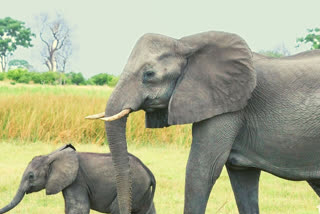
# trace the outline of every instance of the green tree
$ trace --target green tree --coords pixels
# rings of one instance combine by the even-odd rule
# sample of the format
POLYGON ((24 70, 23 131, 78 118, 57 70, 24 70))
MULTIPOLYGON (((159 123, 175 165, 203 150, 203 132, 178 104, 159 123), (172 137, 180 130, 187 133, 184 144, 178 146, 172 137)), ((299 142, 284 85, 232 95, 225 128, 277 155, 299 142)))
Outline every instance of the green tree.
POLYGON ((71 73, 71 81, 73 84, 80 85, 84 85, 86 83, 85 79, 82 74, 83 73, 75 73, 71 72, 70 75, 71 73))
POLYGON ((9 70, 11 70, 17 68, 24 68, 28 70, 32 70, 33 68, 33 66, 29 64, 29 62, 25 60, 13 59, 15 60, 10 60, 8 64, 9 68, 9 70))
POLYGON ((17 20, 15 20, 9 17, 7 17, 3 19, 0 19, 0 62, 1 66, 0 67, 1 71, 5 71, 7 66, 8 57, 13 54, 13 53, 17 48, 19 46, 29 48, 27 47, 32 47, 31 40, 32 42, 32 37, 35 37, 35 34, 32 33, 30 28, 24 27, 25 23, 17 20))
POLYGON ((101 73, 91 77, 87 82, 88 85, 94 85, 92 84, 99 85, 103 85, 107 84, 109 86, 114 87, 117 83, 119 79, 119 77, 104 73, 101 73))
POLYGON ((316 49, 320 49, 320 28, 316 28, 312 29, 307 29, 308 34, 304 37, 297 38, 296 42, 298 43, 297 46, 298 47, 302 44, 310 44, 311 42, 311 50, 316 49))
POLYGON ((94 84, 99 85, 103 85, 108 84, 109 80, 113 79, 112 78, 111 76, 105 73, 100 73, 102 74, 98 74, 92 77, 91 76, 91 80, 94 84))

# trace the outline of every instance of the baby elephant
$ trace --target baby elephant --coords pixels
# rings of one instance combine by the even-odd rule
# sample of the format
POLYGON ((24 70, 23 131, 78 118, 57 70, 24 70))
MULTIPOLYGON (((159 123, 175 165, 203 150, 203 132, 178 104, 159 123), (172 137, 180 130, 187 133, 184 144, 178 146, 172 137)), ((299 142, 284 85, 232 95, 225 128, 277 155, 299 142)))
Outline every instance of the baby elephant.
MULTIPOLYGON (((47 155, 35 157, 29 164, 23 175, 20 185, 16 195, 10 204, 0 210, 0 213, 4 213, 15 207, 23 198, 25 194, 39 191, 46 188, 46 195, 56 194, 62 191, 65 202, 65 213, 70 214, 88 214, 91 209, 104 213, 118 214, 119 212, 113 164, 110 154, 89 153, 76 152, 74 147, 69 144, 47 155)), ((154 214, 156 213, 153 201, 156 186, 156 182, 152 173, 137 157, 130 155, 130 161, 132 180, 132 213, 137 214, 154 214)))

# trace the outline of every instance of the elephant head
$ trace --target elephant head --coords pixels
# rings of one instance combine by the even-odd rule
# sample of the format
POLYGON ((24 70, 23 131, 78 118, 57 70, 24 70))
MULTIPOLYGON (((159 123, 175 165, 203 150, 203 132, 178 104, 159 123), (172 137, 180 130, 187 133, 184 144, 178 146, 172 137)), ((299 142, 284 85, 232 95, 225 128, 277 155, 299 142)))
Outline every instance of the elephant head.
POLYGON ((155 34, 147 34, 141 37, 136 44, 130 56, 118 83, 109 99, 105 113, 94 115, 86 118, 93 119, 99 118, 109 122, 105 123, 108 140, 116 172, 118 197, 121 214, 127 214, 131 212, 130 203, 130 175, 125 133, 126 127, 126 120, 128 113, 142 109, 146 112, 146 128, 159 128, 171 125, 197 122, 217 115, 242 109, 247 103, 256 84, 256 79, 252 63, 252 54, 245 41, 237 35, 223 32, 207 32, 177 39, 155 34))
POLYGON ((55 194, 61 191, 66 187, 70 185, 75 179, 77 175, 79 165, 77 156, 73 146, 71 145, 67 145, 53 152, 48 155, 35 157, 28 165, 23 175, 17 192, 14 198, 8 205, 1 209, 0 208, 0 213, 5 213, 17 206, 23 198, 25 194, 27 194, 45 189, 47 195, 55 194))

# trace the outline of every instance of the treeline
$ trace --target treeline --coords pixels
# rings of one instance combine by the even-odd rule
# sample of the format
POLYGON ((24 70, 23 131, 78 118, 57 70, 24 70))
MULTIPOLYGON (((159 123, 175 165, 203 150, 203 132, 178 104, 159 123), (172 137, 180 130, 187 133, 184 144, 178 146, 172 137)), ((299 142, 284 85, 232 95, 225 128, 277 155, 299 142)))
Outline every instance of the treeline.
POLYGON ((87 79, 80 73, 71 72, 69 73, 54 72, 50 71, 44 72, 30 72, 24 68, 18 68, 7 71, 9 72, 0 72, 0 82, 7 79, 11 81, 11 84, 19 83, 23 83, 27 84, 31 83, 38 84, 63 85, 107 85, 113 87, 117 84, 119 77, 112 75, 104 73, 98 74, 87 79))

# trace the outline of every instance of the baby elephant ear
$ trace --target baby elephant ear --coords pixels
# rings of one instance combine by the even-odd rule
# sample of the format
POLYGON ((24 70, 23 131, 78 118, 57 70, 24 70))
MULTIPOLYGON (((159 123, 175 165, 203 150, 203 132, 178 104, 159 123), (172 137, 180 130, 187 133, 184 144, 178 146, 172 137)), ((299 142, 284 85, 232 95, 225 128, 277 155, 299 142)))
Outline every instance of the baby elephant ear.
POLYGON ((177 83, 169 104, 168 121, 170 125, 177 124, 181 124, 197 122, 223 113, 236 111, 242 109, 247 103, 256 84, 256 77, 252 62, 252 53, 244 40, 237 35, 223 32, 207 32, 179 39, 177 53, 188 58, 187 64, 177 83))
POLYGON ((48 176, 46 186, 46 194, 48 195, 55 194, 61 191, 68 186, 73 183, 74 180, 76 179, 79 167, 79 163, 77 155, 75 151, 71 148, 67 148, 60 151, 54 153, 50 155, 48 160, 49 168, 48 176))

